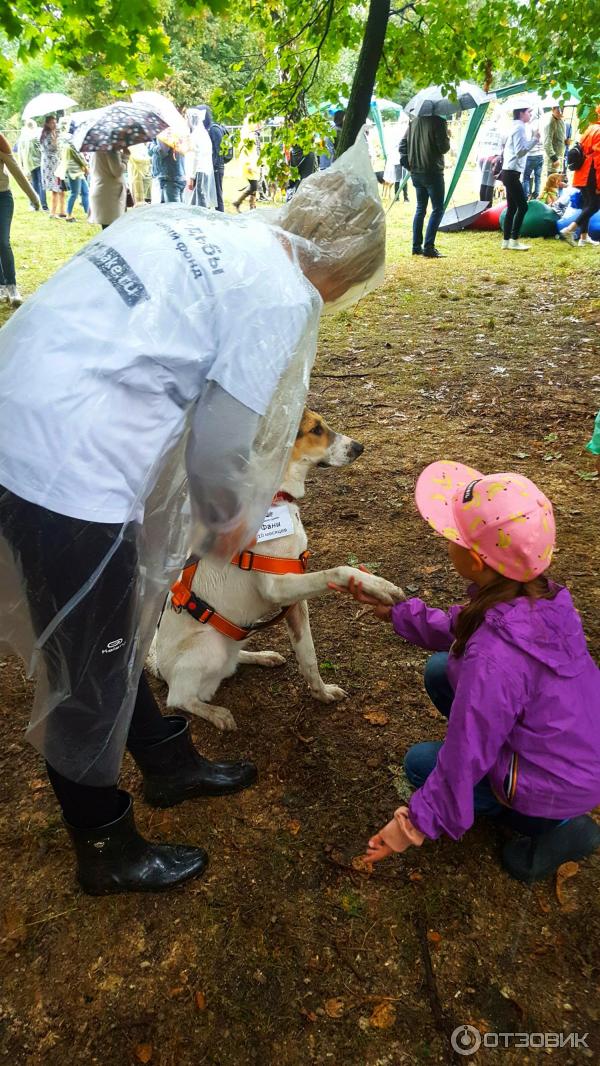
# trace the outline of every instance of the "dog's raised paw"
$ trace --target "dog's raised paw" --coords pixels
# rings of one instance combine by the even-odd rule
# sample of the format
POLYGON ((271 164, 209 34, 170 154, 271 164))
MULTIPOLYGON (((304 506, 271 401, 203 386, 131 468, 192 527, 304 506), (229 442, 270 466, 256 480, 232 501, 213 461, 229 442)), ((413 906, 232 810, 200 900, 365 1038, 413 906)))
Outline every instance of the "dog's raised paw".
POLYGON ((368 574, 361 574, 361 584, 365 592, 374 596, 384 605, 391 605, 405 598, 403 591, 392 583, 376 575, 368 574))

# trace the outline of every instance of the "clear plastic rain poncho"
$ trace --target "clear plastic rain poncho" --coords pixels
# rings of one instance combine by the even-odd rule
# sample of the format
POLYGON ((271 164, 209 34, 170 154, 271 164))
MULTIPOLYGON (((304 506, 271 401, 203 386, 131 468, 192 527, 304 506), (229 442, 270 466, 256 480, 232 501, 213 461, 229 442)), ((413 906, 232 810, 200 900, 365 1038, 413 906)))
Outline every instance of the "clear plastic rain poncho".
POLYGON ((232 217, 178 204, 138 209, 90 241, 16 312, 0 333, 0 638, 17 649, 39 680, 28 737, 62 776, 90 785, 112 785, 117 779, 140 676, 162 605, 190 550, 211 554, 225 565, 233 553, 251 542, 282 479, 302 413, 315 353, 322 297, 344 303, 347 289, 364 292, 380 278, 384 260, 385 222, 366 148, 360 141, 330 169, 306 180, 291 203, 267 226, 261 212, 232 217))
POLYGON ((212 143, 205 122, 208 112, 208 108, 189 108, 187 114, 187 118, 190 131, 190 146, 185 155, 185 172, 188 179, 194 180, 195 186, 190 200, 192 204, 209 208, 217 205, 216 186, 214 175, 212 143))

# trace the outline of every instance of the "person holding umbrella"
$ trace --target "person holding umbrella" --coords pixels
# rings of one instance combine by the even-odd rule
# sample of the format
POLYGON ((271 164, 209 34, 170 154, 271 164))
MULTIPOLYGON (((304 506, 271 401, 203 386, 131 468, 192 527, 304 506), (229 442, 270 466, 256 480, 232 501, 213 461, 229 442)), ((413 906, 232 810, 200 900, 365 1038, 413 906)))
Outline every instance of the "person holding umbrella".
POLYGON ((109 151, 101 150, 90 153, 90 221, 100 225, 104 229, 123 215, 126 209, 126 176, 128 161, 128 149, 121 151, 114 149, 109 151))
POLYGON ((531 119, 532 109, 528 106, 513 108, 513 122, 504 148, 503 159, 503 167, 500 177, 505 187, 507 206, 504 224, 502 250, 521 251, 529 250, 529 246, 519 241, 520 232, 527 210, 527 197, 521 181, 528 153, 540 140, 539 130, 530 135, 527 126, 531 119))
POLYGON ((241 219, 176 203, 129 213, 96 237, 48 280, 0 332, 0 639, 9 641, 28 662, 33 654, 41 677, 28 736, 42 754, 75 851, 80 885, 90 894, 165 890, 202 873, 208 858, 201 847, 149 843, 135 829, 131 797, 117 786, 126 743, 143 776, 146 801, 167 808, 194 797, 229 795, 254 783, 258 771, 247 761, 212 763, 196 752, 185 717, 161 715, 142 670, 169 587, 179 574, 188 550, 228 563, 235 552, 252 543, 284 472, 302 415, 322 310, 348 307, 382 280, 385 256, 385 218, 362 132, 355 145, 329 169, 304 181, 290 204, 241 219))
POLYGON ((50 207, 49 218, 65 218, 65 185, 62 179, 57 176, 56 172, 60 165, 61 150, 59 141, 56 116, 52 114, 46 116, 40 136, 42 184, 46 193, 50 193, 50 207))
POLYGON ((413 235, 412 254, 432 258, 439 258, 443 256, 435 246, 435 239, 444 211, 445 188, 444 177, 444 157, 451 147, 446 120, 438 115, 416 116, 410 123, 408 130, 400 145, 400 162, 410 170, 412 182, 415 189, 417 205, 413 221, 413 235), (428 205, 431 199, 431 211, 423 244, 423 227, 428 205))
POLYGON ((169 123, 147 106, 126 102, 119 102, 89 113, 88 120, 77 128, 73 138, 74 146, 82 153, 90 153, 90 221, 100 224, 104 230, 125 212, 127 195, 126 176, 130 145, 152 141, 169 123))

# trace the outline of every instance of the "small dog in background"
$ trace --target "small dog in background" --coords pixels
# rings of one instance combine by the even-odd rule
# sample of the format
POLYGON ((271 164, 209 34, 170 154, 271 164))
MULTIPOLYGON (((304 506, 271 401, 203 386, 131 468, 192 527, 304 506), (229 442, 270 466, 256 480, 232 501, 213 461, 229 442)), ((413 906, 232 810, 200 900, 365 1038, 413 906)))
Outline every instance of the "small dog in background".
POLYGON ((181 709, 210 721, 220 730, 233 730, 237 726, 230 710, 210 703, 222 681, 233 674, 239 664, 273 667, 286 662, 280 654, 272 650, 246 651, 246 645, 252 626, 280 611, 301 673, 315 699, 327 703, 345 698, 344 689, 322 680, 310 628, 307 599, 329 592, 329 582, 347 586, 351 578, 361 582, 364 590, 388 605, 404 598, 402 590, 383 578, 348 566, 339 566, 323 571, 305 572, 307 538, 300 516, 300 501, 304 495, 306 475, 315 467, 343 466, 352 463, 363 452, 363 445, 331 429, 320 415, 305 409, 283 483, 257 536, 258 543, 236 556, 237 561, 217 570, 209 560, 201 560, 194 572, 192 563, 182 598, 191 597, 183 610, 180 601, 169 598, 148 656, 149 670, 169 684, 167 707, 181 709), (271 532, 275 521, 282 523, 274 540, 271 532))
POLYGON ((540 196, 540 201, 548 205, 554 204, 558 199, 561 190, 568 186, 568 181, 562 173, 553 173, 548 176, 543 190, 540 196))

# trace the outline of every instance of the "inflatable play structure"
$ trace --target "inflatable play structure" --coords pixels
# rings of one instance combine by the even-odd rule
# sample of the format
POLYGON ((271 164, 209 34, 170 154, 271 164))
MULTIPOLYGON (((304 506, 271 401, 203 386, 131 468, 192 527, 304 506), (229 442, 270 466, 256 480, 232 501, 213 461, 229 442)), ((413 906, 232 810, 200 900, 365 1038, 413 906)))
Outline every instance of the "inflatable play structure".
POLYGON ((507 206, 506 201, 500 201, 490 206, 472 222, 469 228, 471 229, 489 231, 497 231, 500 227, 500 218, 507 206))
MULTIPOLYGON (((527 206, 527 211, 519 235, 525 238, 547 237, 554 237, 557 232, 557 222, 561 221, 551 207, 536 200, 531 200, 527 206)), ((499 224, 502 229, 506 208, 500 215, 499 224)))

